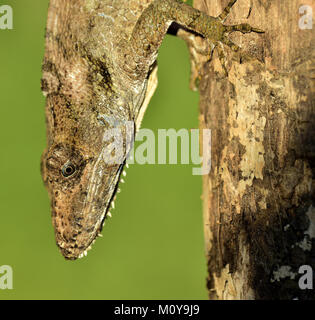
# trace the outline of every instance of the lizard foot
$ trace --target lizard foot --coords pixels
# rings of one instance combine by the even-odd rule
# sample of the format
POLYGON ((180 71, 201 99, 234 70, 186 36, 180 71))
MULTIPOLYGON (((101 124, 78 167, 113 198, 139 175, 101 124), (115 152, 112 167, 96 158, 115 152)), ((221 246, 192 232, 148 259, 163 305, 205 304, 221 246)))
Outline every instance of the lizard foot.
MULTIPOLYGON (((224 34, 221 40, 217 42, 216 47, 218 51, 218 55, 224 72, 227 77, 228 73, 225 65, 225 55, 223 45, 225 45, 232 49, 236 53, 240 53, 240 47, 229 39, 227 35, 233 32, 240 32, 244 34, 253 32, 258 33, 264 33, 264 31, 258 28, 253 27, 245 22, 241 24, 233 25, 224 25, 224 34)), ((226 20, 233 6, 238 0, 231 0, 221 14, 217 18, 222 24, 226 20)), ((251 8, 249 14, 250 16, 251 8)))

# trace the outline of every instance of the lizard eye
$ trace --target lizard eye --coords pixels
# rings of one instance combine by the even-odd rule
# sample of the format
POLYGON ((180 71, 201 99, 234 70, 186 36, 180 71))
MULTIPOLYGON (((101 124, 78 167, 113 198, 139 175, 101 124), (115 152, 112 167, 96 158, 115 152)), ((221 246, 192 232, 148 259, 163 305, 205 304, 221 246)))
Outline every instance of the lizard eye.
POLYGON ((62 175, 65 177, 69 177, 73 175, 75 173, 76 169, 74 165, 70 162, 67 162, 63 167, 61 171, 62 171, 62 175))

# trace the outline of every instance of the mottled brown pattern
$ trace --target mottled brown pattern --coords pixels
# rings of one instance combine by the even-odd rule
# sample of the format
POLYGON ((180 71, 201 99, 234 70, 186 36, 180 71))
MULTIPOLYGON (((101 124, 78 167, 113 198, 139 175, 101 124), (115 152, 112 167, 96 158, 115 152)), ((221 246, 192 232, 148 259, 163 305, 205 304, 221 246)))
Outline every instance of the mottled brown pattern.
MULTIPOLYGON (((200 66, 202 77, 200 84, 201 127, 212 130, 212 168, 210 173, 203 178, 204 220, 209 277, 208 282, 209 298, 214 299, 275 299, 290 300, 315 299, 315 290, 302 290, 299 286, 299 267, 303 265, 315 266, 315 150, 314 145, 315 127, 314 80, 314 30, 299 30, 299 7, 303 4, 313 5, 313 1, 254 0, 243 0, 237 2, 227 23, 238 23, 246 21, 252 24, 261 23, 265 31, 263 38, 253 34, 244 37, 235 33, 233 40, 242 45, 243 51, 251 55, 252 59, 239 59, 231 53, 226 59, 227 75, 222 70, 219 59, 215 56, 210 64, 200 66), (249 10, 253 13, 248 17, 249 10)), ((217 15, 229 0, 196 0, 195 4, 209 14, 217 15)))
POLYGON ((102 156, 107 147, 102 138, 108 128, 123 128, 126 121, 132 121, 138 130, 146 107, 156 86, 156 61, 158 49, 171 23, 175 22, 205 37, 215 46, 221 41, 227 42, 226 33, 237 30, 244 32, 257 31, 246 25, 237 26, 229 31, 220 19, 211 17, 177 0, 50 0, 46 34, 46 50, 43 65, 42 89, 47 98, 46 103, 47 133, 47 148, 42 157, 42 172, 51 200, 53 224, 55 229, 57 244, 67 259, 75 259, 82 256, 91 245, 100 231, 119 181, 123 166, 118 164, 111 165, 104 163, 102 156))

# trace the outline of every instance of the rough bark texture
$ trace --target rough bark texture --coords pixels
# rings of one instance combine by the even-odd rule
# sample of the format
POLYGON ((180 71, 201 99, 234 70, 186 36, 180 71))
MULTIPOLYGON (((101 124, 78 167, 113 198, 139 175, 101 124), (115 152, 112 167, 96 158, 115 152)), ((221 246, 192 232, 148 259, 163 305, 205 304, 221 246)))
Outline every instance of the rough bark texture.
MULTIPOLYGON (((300 265, 310 265, 315 272, 315 201, 314 186, 315 164, 315 122, 314 89, 314 31, 299 29, 299 6, 307 4, 312 6, 312 0, 238 0, 225 24, 247 23, 267 31, 264 35, 251 34, 247 35, 233 34, 230 38, 252 57, 243 59, 226 48, 228 77, 224 74, 216 52, 211 62, 200 62, 200 118, 201 128, 210 128, 212 132, 212 170, 203 180, 204 218, 209 277, 207 285, 210 299, 315 299, 315 290, 300 290, 298 283, 301 276, 298 272, 300 265), (252 5, 252 12, 248 19, 248 14, 252 5)), ((217 17, 229 0, 195 0, 195 7, 217 17)))

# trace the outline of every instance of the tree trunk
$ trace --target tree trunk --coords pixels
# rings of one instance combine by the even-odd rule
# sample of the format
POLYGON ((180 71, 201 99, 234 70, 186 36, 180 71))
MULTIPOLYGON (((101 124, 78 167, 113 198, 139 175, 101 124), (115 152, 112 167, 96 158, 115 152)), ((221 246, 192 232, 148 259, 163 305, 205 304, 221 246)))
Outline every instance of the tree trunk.
MULTIPOLYGON (((263 0, 238 0, 225 24, 235 24, 245 22, 264 30, 265 34, 234 34, 229 37, 242 47, 242 57, 225 47, 227 76, 223 71, 216 51, 210 63, 199 57, 198 71, 200 75, 200 127, 212 130, 212 169, 203 179, 204 223, 209 276, 207 284, 210 299, 315 299, 315 290, 311 288, 310 272, 303 281, 300 267, 306 265, 315 272, 315 200, 314 186, 315 148, 314 142, 315 130, 314 84, 311 79, 314 68, 314 35, 312 29, 303 29, 303 10, 299 13, 300 6, 308 4, 311 9, 312 0, 263 0)), ((229 0, 195 0, 194 6, 212 16, 218 16, 229 0)))

